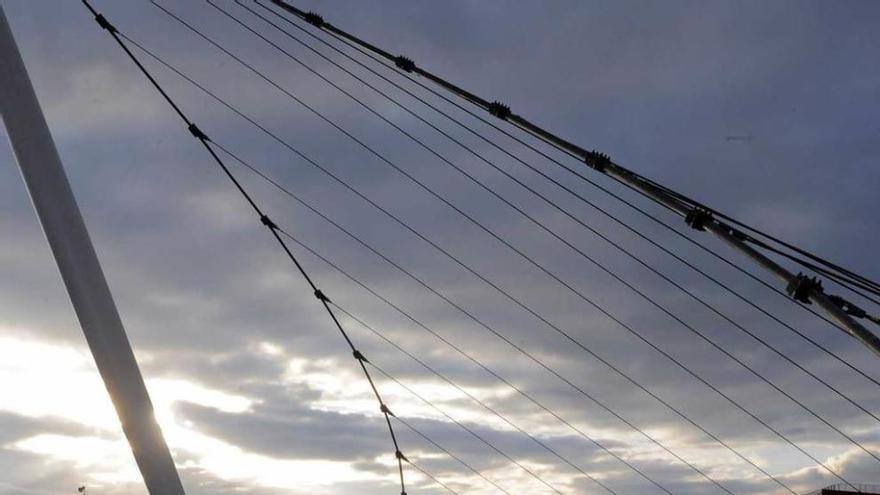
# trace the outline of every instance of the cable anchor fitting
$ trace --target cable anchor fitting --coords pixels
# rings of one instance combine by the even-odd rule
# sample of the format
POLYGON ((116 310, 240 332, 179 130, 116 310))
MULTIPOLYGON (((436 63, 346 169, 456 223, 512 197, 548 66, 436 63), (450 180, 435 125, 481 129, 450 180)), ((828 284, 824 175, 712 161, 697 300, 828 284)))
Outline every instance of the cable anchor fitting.
POLYGON ((409 73, 416 69, 416 65, 413 60, 401 55, 394 57, 394 62, 397 67, 402 70, 409 73))
POLYGON ((331 303, 331 300, 319 289, 315 289, 314 294, 316 298, 323 302, 327 303, 331 303))
POLYGON ((303 18, 306 22, 315 26, 321 28, 326 24, 322 16, 314 12, 310 12, 304 13, 303 18))
POLYGON ((395 453, 396 458, 405 462, 409 462, 408 458, 399 450, 398 449, 395 453))
POLYGON ((711 212, 702 208, 695 207, 688 211, 685 217, 685 223, 696 231, 705 231, 705 227, 714 219, 711 212))
POLYGON ((116 33, 119 31, 101 14, 96 14, 95 20, 100 27, 106 30, 111 33, 116 33))
POLYGON ((815 277, 808 277, 802 273, 798 273, 798 275, 790 281, 786 288, 786 292, 794 299, 805 304, 811 304, 810 295, 813 291, 823 292, 822 282, 815 277))
POLYGON ((393 417, 396 417, 394 413, 383 403, 381 403, 380 406, 380 411, 383 413, 393 417))
POLYGON ((200 140, 209 142, 211 141, 209 137, 194 123, 189 123, 188 128, 189 132, 195 137, 200 140))
POLYGON ((587 153, 583 160, 588 166, 597 171, 604 173, 611 164, 610 155, 593 150, 587 153))
POLYGON ((277 224, 276 224, 266 215, 264 214, 260 216, 260 220, 262 224, 266 226, 270 229, 273 230, 277 230, 278 228, 277 224))
POLYGON ((509 106, 502 103, 498 101, 494 101, 489 104, 487 109, 489 113, 496 117, 500 119, 506 119, 512 115, 511 110, 509 106))
POLYGON ((370 363, 366 357, 358 350, 354 350, 353 353, 354 358, 358 360, 359 361, 366 363, 370 363))

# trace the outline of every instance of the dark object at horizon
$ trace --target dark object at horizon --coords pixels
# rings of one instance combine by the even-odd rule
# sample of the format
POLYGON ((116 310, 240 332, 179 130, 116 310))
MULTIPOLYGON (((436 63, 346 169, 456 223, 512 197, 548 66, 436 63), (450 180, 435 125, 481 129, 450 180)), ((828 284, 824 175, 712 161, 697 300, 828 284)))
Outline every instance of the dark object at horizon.
POLYGON ((835 484, 810 493, 807 495, 848 495, 852 494, 871 495, 880 495, 880 485, 870 484, 856 484, 854 488, 845 484, 835 484))

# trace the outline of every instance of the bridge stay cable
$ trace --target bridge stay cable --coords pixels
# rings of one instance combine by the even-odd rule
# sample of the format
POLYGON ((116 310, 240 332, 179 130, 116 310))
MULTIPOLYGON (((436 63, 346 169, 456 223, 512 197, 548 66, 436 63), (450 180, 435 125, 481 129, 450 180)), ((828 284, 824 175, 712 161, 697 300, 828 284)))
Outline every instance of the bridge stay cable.
MULTIPOLYGON (((434 288, 408 271, 327 216, 255 166, 235 155, 230 154, 231 157, 253 173, 333 226, 410 278, 420 284, 447 303, 483 327, 490 328, 486 323, 480 320, 434 288)), ((121 34, 130 43, 179 76, 193 85, 237 115, 287 148, 293 153, 320 170, 387 215, 387 212, 319 164, 300 152, 289 143, 218 96, 136 41, 121 34)), ((554 372, 554 374, 601 407, 655 444, 727 493, 731 493, 695 466, 687 461, 658 441, 591 396, 563 377, 554 372)), ((309 246, 280 229, 281 233, 322 259, 380 299, 451 347, 459 353, 463 351, 404 312, 396 305, 313 251, 309 246)), ((473 361, 520 394, 524 393, 477 361, 473 361)), ((531 397, 525 396, 529 400, 544 408, 531 397)), ((470 355, 462 354, 470 360, 474 360, 470 355)), ((493 333, 498 331, 492 328, 493 333)))
POLYGON ((684 217, 687 223, 697 230, 711 232, 733 248, 750 258, 786 284, 786 291, 803 304, 815 303, 842 325, 844 331, 880 357, 880 338, 855 320, 862 317, 880 325, 880 317, 873 315, 868 319, 865 311, 840 296, 826 294, 819 279, 800 273, 794 274, 754 248, 755 234, 808 257, 832 270, 836 270, 842 279, 861 281, 880 290, 880 284, 740 222, 731 217, 643 176, 612 161, 608 155, 594 150, 589 151, 546 130, 511 111, 510 107, 498 101, 490 102, 416 65, 414 61, 401 55, 396 56, 329 23, 316 13, 303 11, 282 0, 270 0, 277 6, 316 27, 368 50, 394 63, 399 70, 424 77, 433 83, 532 136, 578 159, 590 168, 613 179, 672 212, 684 217))
MULTIPOLYGON (((655 399, 659 401, 671 410, 711 437, 729 450, 761 472, 782 486, 791 491, 787 486, 762 468, 724 442, 704 428, 689 418, 680 411, 664 401, 658 396, 637 382, 607 361, 603 359, 578 341, 553 324, 520 301, 514 298, 508 293, 505 292, 475 271, 452 256, 453 260, 491 286, 537 318, 567 338, 580 348, 595 357, 632 383, 640 388, 655 399)), ((704 380, 702 380, 685 366, 648 341, 641 337, 645 342, 653 347, 662 354, 710 388, 747 414, 766 428, 791 445, 818 464, 824 466, 826 470, 834 474, 836 474, 829 468, 789 439, 762 420, 744 408, 735 401, 722 393, 704 380)), ((217 43, 187 23, 165 9, 154 1, 152 3, 203 38, 228 55, 236 59, 246 67, 265 79, 290 97, 296 100, 314 112, 316 111, 300 100, 294 95, 269 79, 264 75, 217 43)), ((330 121, 325 117, 318 113, 318 116, 322 118, 335 127, 353 139, 357 139, 330 121)), ((436 197, 464 215, 467 215, 440 196, 436 197)), ((385 161, 390 164, 386 159, 358 140, 365 148, 374 153, 385 161)), ((442 249, 417 232, 413 232, 427 242, 431 243, 435 248, 442 249)), ((608 313, 604 312, 609 317, 623 326, 621 322, 608 313)), ((486 228, 474 220, 471 220, 488 232, 486 228)), ((505 241, 496 235, 500 242, 505 243, 505 241)), ((429 191, 431 190, 422 184, 422 187, 429 191)), ((395 167, 398 170, 408 176, 405 172, 395 167)), ((408 229, 413 230, 404 224, 408 229)), ((394 220, 399 222, 399 218, 394 220)), ((629 331, 634 332, 631 328, 629 331)), ((515 249, 511 245, 511 249, 515 249)), ((590 302, 586 298, 585 301, 590 302)), ((840 477, 841 481, 845 481, 840 477)))
MULTIPOLYGON (((827 382, 799 364, 777 348, 687 288, 683 286, 636 255, 583 221, 541 193, 486 158, 481 154, 430 122, 381 90, 314 49, 279 26, 243 4, 241 0, 234 0, 242 7, 379 94, 406 112, 432 128, 558 211, 665 281, 743 333, 821 384, 841 398, 878 422, 880 418, 827 382)), ((474 177, 443 158, 445 162, 485 189, 579 255, 617 279, 622 280, 554 231, 517 207, 474 177)), ((801 407, 821 422, 847 439, 852 439, 828 421, 808 409, 799 401, 780 389, 772 382, 757 373, 750 367, 721 347, 714 341, 692 327, 685 327, 801 407)), ((282 49, 284 54, 342 92, 414 141, 424 146, 422 142, 386 119, 368 105, 328 79, 316 69, 282 49)), ((678 260, 725 288, 727 286, 673 253, 667 252, 678 260)), ((641 296, 656 306, 661 307, 640 291, 633 289, 641 296)), ((244 26, 240 21, 216 5, 217 9, 244 26)), ((605 211, 601 210, 607 216, 630 228, 605 211)), ((730 291, 743 300, 749 301, 736 292, 730 291)), ((866 448, 860 446, 867 454, 872 455, 866 448)))
POLYGON ((113 39, 184 123, 188 132, 198 141, 256 214, 260 222, 268 229, 288 258, 295 266, 324 308, 348 345, 365 376, 379 405, 379 409, 384 417, 394 449, 394 454, 397 461, 401 491, 401 495, 406 495, 403 465, 405 457, 401 451, 390 418, 393 414, 382 398, 366 365, 367 360, 357 348, 338 319, 330 304, 330 299, 319 288, 279 234, 278 227, 245 189, 214 149, 215 144, 194 122, 190 120, 180 107, 169 95, 129 48, 119 34, 118 29, 100 13, 95 10, 88 0, 81 1, 91 13, 100 27, 108 32, 113 39))
MULTIPOLYGON (((422 189, 519 256, 522 260, 538 269, 586 303, 597 310, 620 327, 633 335, 722 398, 773 434, 842 482, 848 482, 827 463, 822 461, 776 428, 752 412, 639 332, 528 255, 497 233, 463 210, 366 143, 288 90, 282 87, 239 57, 155 1, 151 0, 152 4, 202 38, 280 90, 290 98, 357 144, 366 151, 422 189)), ((807 411, 865 452, 873 456, 871 452, 840 430, 754 371, 720 347, 716 346, 722 352, 807 411)), ((598 266, 683 326, 709 343, 714 343, 684 321, 635 287, 601 265, 593 262, 598 266)), ((555 325, 519 300, 510 299, 568 340, 578 348, 601 360, 605 361, 568 332, 555 325)), ((247 29, 274 46, 279 46, 243 24, 247 29)), ((751 463, 756 468, 769 475, 763 468, 751 463)), ((209 4, 222 11, 210 0, 205 0, 209 4)), ((455 167, 448 159, 443 161, 455 167)), ((784 485, 778 478, 774 478, 779 484, 784 485)), ((542 224, 532 219, 537 225, 542 224)), ((621 373, 619 368, 612 368, 621 373)), ((628 375, 621 374, 628 379, 628 375)), ((439 154, 433 153, 442 159, 439 154)))
MULTIPOLYGON (((257 5, 316 41, 324 45, 456 124, 494 148, 555 185, 635 235, 649 243, 709 280, 820 350, 830 357, 879 387, 880 382, 856 367, 848 360, 841 357, 828 348, 779 318, 726 284, 669 249, 639 230, 634 228, 567 185, 536 167, 437 106, 344 51, 272 9, 259 0, 253 0, 257 5)), ((395 67, 373 53, 355 44, 345 44, 374 62, 435 96, 509 138, 590 185, 620 202, 655 223, 751 279, 795 306, 844 331, 838 324, 808 306, 800 304, 781 290, 734 263, 703 244, 682 233, 663 220, 532 145, 408 74, 395 71, 395 67)), ((285 30, 282 31, 311 50, 316 51, 285 30)), ((322 58, 342 69, 340 65, 321 53, 322 58)), ((241 0, 234 0, 238 4, 244 6, 241 0)))

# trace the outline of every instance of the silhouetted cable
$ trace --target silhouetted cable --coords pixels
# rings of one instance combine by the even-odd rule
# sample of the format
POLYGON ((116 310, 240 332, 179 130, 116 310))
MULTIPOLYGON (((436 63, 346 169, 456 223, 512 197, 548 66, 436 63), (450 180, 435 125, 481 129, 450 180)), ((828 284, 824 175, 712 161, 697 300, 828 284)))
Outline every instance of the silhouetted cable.
POLYGON ((426 442, 447 455, 491 485, 496 489, 507 495, 511 495, 510 493, 486 476, 484 474, 437 442, 403 419, 398 416, 394 416, 393 418, 405 426, 411 431, 420 437, 426 442))
MULTIPOLYGON (((494 451, 527 473, 533 478, 539 481, 551 490, 561 495, 561 491, 545 480, 539 475, 513 458, 484 437, 460 421, 454 418, 441 408, 428 399, 404 384, 392 375, 373 362, 367 362, 370 366, 378 371, 384 376, 395 383, 442 415, 458 427, 487 446, 494 451)), ((397 416, 394 417, 408 425, 404 420, 397 416)))
MULTIPOLYGON (((416 320, 393 303, 383 297, 361 282, 326 259, 295 237, 279 228, 280 232, 291 240, 329 264, 379 298, 407 317, 420 325, 463 355, 478 364, 492 374, 503 381, 508 385, 534 403, 551 414, 564 423, 570 426, 572 425, 557 415, 545 406, 497 375, 463 351, 447 341, 433 331, 416 320)), ((295 200, 323 219, 354 239, 410 277, 426 287, 437 295, 444 298, 447 303, 452 303, 426 284, 370 246, 366 244, 343 227, 331 219, 290 191, 285 188, 276 181, 249 163, 242 160, 236 156, 236 160, 251 171, 283 192, 288 196, 295 200)), ((270 132, 236 109, 206 89, 141 45, 130 38, 121 35, 127 40, 145 52, 189 82, 195 85, 202 90, 265 132, 270 132)), ((672 455, 689 466, 694 467, 658 443, 663 448, 672 455)), ((278 140, 278 137, 270 133, 269 135, 278 140)), ((652 437, 647 436, 648 439, 656 443, 652 437)), ((705 476, 702 472, 696 470, 698 474, 705 476)), ((646 435, 642 431, 637 429, 641 434, 646 435)), ((619 419, 624 420, 618 416, 619 419)))
MULTIPOLYGON (((844 483, 849 483, 840 474, 765 421, 696 373, 683 363, 655 344, 564 280, 479 221, 389 159, 287 90, 283 90, 285 94, 387 165, 405 177, 516 254, 526 262, 535 267, 624 329, 638 338, 680 368, 775 435, 844 483)), ((714 343, 684 321, 632 285, 594 261, 598 267, 632 290, 680 324, 713 345, 714 343)), ((151 0, 153 4, 201 37, 206 40, 261 77, 271 82, 268 77, 258 71, 189 24, 151 0)), ((584 344, 557 326, 551 324, 552 328, 585 352, 595 356, 584 344)), ((511 203, 506 202, 537 225, 543 227, 541 223, 531 217, 511 203)), ((829 426, 870 454, 870 452, 832 425, 824 422, 829 426)), ((550 322, 520 302, 524 309, 548 324, 550 322)), ((250 28, 246 29, 283 51, 280 47, 250 28)), ((718 346, 716 347, 739 364, 750 370, 745 364, 738 360, 718 346)), ((795 400, 789 394, 785 395, 821 420, 817 415, 795 400)), ((467 174, 437 153, 433 153, 449 164, 467 174)), ((773 386, 768 380, 753 370, 753 374, 773 386)), ((225 13, 210 0, 205 0, 211 5, 225 13)), ((572 248, 577 248, 556 236, 572 248)), ((483 186, 489 193, 493 190, 483 186)), ((274 86, 281 88, 277 83, 272 82, 274 86)), ((776 390, 782 392, 780 388, 774 386, 776 390)), ((586 259, 593 260, 584 254, 586 259)), ((775 480, 782 485, 781 481, 775 480)))
MULTIPOLYGON (((573 190, 553 177, 548 175, 486 137, 434 105, 345 52, 266 6, 258 0, 254 0, 256 4, 277 17, 281 20, 326 46, 423 104, 469 132, 537 174, 561 188, 582 202, 588 205, 608 218, 661 250, 665 253, 719 286, 739 299, 772 319, 787 329, 828 353, 834 358, 850 367, 850 364, 816 343, 789 325, 719 280, 694 265, 608 212, 579 193, 573 190)), ((322 58, 350 75, 371 88, 377 89, 336 62, 307 44, 300 39, 273 23, 266 21, 280 31, 300 44, 318 55, 322 58)), ((425 85, 414 79, 407 79, 478 119, 502 132, 507 133, 502 129, 498 128, 492 123, 473 113, 425 85)), ((878 418, 811 373, 792 362, 796 366, 830 388, 836 393, 849 402, 878 420, 878 418)), ((650 215, 611 192, 594 183, 586 177, 587 182, 653 219, 650 215)), ((368 52, 360 51, 380 64, 387 67, 385 63, 368 52)), ((239 0, 235 0, 235 2, 264 20, 265 18, 254 12, 239 0)), ((768 285, 766 286, 791 301, 785 294, 774 287, 768 285)), ((536 152, 541 153, 547 160, 556 161, 552 157, 545 155, 536 149, 532 148, 536 152)), ((384 96, 409 112, 410 111, 380 91, 384 96)), ((785 359, 791 361, 774 348, 770 349, 785 359)), ((736 268, 753 277, 750 273, 744 271, 736 265, 732 265, 736 268)), ((655 220, 668 229, 673 229, 656 219, 655 220)), ((691 242, 696 243, 688 237, 684 238, 691 242)), ((593 231, 607 241, 608 239, 593 231)), ((696 244, 703 249, 708 249, 700 245, 696 244)), ((508 136, 516 139, 516 137, 508 134, 508 136)), ((527 146, 531 146, 526 143, 521 143, 527 146)), ((423 121, 420 117, 416 115, 416 117, 423 121)), ((445 135, 444 131, 438 131, 445 135)), ((682 235, 675 230, 676 234, 682 235)), ((721 260, 731 263, 725 259, 721 260)), ((355 44, 354 48, 359 49, 355 44)), ((578 219, 573 219, 579 223, 578 219)), ((565 167, 562 163, 558 164, 565 167)))
MULTIPOLYGON (((243 161, 238 161, 244 166, 260 177, 328 222, 382 258, 396 268, 423 285, 450 304, 456 305, 407 271, 355 236, 340 225, 294 194, 279 183, 252 165, 243 161)), ((181 72, 176 68, 130 38, 125 39, 130 42, 162 64, 218 102, 305 160, 311 160, 296 149, 260 124, 241 112, 236 108, 181 72)), ((633 425, 600 403, 597 403, 626 424, 637 431, 671 455, 726 492, 726 489, 697 468, 633 425)), ((338 267, 334 265, 325 258, 320 257, 325 261, 345 275, 362 286, 367 290, 419 325, 424 327, 421 323, 414 319, 392 303, 338 267)), ((282 229, 282 233, 314 254, 320 256, 294 237, 286 233, 282 229)), ((487 368, 486 370, 521 394, 523 393, 487 368)), ((540 407, 547 409, 529 396, 524 394, 525 397, 540 407)), ((317 163, 311 163, 326 173, 317 163)), ((463 354, 467 358, 473 360, 469 355, 463 354)), ((477 360, 473 362, 483 367, 477 360)), ((461 350, 453 346, 456 351, 461 352, 461 350)), ((550 410, 546 410, 551 414, 556 415, 550 410)), ((442 336, 434 335, 442 340, 442 336)), ((561 421, 566 421, 556 416, 561 421)), ((329 175, 335 179, 334 175, 329 175)), ((434 332, 425 327, 430 332, 434 332)))
POLYGON ((406 462, 418 471, 431 480, 436 484, 440 486, 450 493, 454 495, 458 495, 458 493, 445 483, 440 480, 435 476, 425 469, 421 467, 410 459, 407 459, 406 462))
MULTIPOLYGON (((488 374, 549 414, 587 441, 592 442, 654 484, 657 483, 612 451, 602 446, 583 431, 523 390, 467 352, 447 339, 362 281, 319 253, 303 241, 288 233, 280 231, 292 241, 361 287, 372 295, 433 336, 454 351, 483 370, 488 374)), ((725 492, 731 493, 699 469, 689 463, 671 450, 591 395, 585 393, 586 397, 632 429, 643 436, 725 492)), ((439 373, 427 365, 369 324, 340 308, 339 309, 374 334, 434 373, 439 373)), ((387 262, 469 317, 475 318, 449 300, 445 296, 379 253, 380 257, 387 262)), ((350 236, 353 235, 319 212, 314 212, 335 225, 350 236)), ((443 380, 447 380, 445 376, 439 374, 443 380)), ((372 247, 366 247, 375 253, 372 247)), ((466 391, 462 390, 465 394, 470 395, 466 391)))
MULTIPOLYGON (((373 46, 369 46, 369 50, 351 41, 347 34, 331 28, 329 34, 381 65, 463 111, 579 178, 614 198, 723 262, 769 289, 786 300, 841 330, 846 331, 838 324, 807 306, 799 304, 780 290, 698 242, 683 234, 673 227, 641 208, 552 157, 465 107, 409 75, 404 68, 404 73, 396 71, 392 65, 373 53, 379 53, 383 57, 388 58, 393 56, 373 46)), ((330 44, 263 5, 257 0, 253 0, 260 6, 343 55, 457 123, 459 122, 434 106, 330 44)), ((830 356, 878 386, 880 382, 866 374, 813 339, 798 331, 736 293, 738 297, 781 324, 830 356)), ((608 214, 553 178, 530 166, 518 157, 464 125, 460 124, 495 147, 589 204, 607 216, 608 214)), ((624 224, 625 227, 673 256, 678 257, 631 228, 624 224)), ((581 161, 575 154, 562 150, 567 154, 581 161)), ((732 292, 729 287, 722 285, 726 289, 732 292)), ((619 223, 615 217, 608 216, 619 223)), ((277 4, 281 2, 272 1, 277 4)))
POLYGON ((130 50, 118 35, 118 30, 102 15, 95 10, 87 0, 81 1, 93 15, 98 25, 107 31, 152 85, 185 123, 190 134, 197 139, 257 215, 261 223, 267 228, 313 291, 314 295, 321 303, 351 350, 354 357, 358 362, 380 406, 380 410, 384 416, 395 451, 400 479, 401 495, 406 495, 403 467, 404 456, 400 449, 390 418, 393 414, 384 402, 365 364, 367 360, 356 347, 331 308, 329 298, 319 289, 279 234, 277 226, 257 204, 214 150, 213 146, 224 149, 215 143, 193 122, 186 115, 130 50))
MULTIPOLYGON (((489 405, 469 392, 461 386, 414 355, 406 350, 384 334, 343 308, 334 303, 335 307, 341 312, 402 353, 431 373, 466 396, 472 401, 479 405, 554 456, 612 494, 616 492, 559 453, 545 442, 534 436, 489 405)), ((665 492, 672 495, 670 491, 646 476, 640 471, 616 455, 612 454, 615 458, 619 460, 665 492)), ((610 455, 610 450, 595 440, 585 435, 589 441, 610 455)))
MULTIPOLYGON (((608 361, 584 347, 585 351, 670 410, 711 438, 725 448, 766 476, 786 488, 788 487, 777 480, 762 468, 715 435, 697 423, 688 416, 655 394, 608 361)), ((571 387, 583 396, 595 401, 588 393, 526 350, 451 300, 417 278, 412 278, 425 286, 455 308, 500 339, 571 387)), ((518 303, 518 300, 465 264, 460 260, 386 210, 377 205, 357 191, 356 193, 361 197, 407 229, 477 277, 482 280, 508 299, 518 303)), ((402 270, 398 265, 356 237, 357 241, 390 263, 402 270)), ((230 154, 235 160, 254 171, 258 170, 236 155, 230 154)), ((553 324, 536 313, 531 313, 552 328, 553 324)), ((273 180, 272 184, 277 187, 281 187, 279 183, 273 180)), ((258 172, 261 176, 268 177, 264 174, 258 172)), ((288 192, 291 197, 295 197, 292 193, 288 192)), ((606 407, 600 403, 595 402, 601 406, 606 407)), ((620 416, 613 413, 621 420, 620 416)))
MULTIPOLYGON (((392 214, 367 198, 343 181, 341 183, 397 222, 440 251, 452 260, 489 285, 494 289, 556 331, 564 336, 578 347, 602 362, 665 406, 709 436, 760 472, 781 486, 794 493, 790 488, 765 470, 732 447, 688 417, 668 403, 614 366, 594 353, 585 346, 540 315, 520 301, 450 254, 438 245, 410 227, 392 214)), ((300 101, 291 93, 242 60, 184 21, 151 0, 153 4, 201 37, 234 59, 238 61, 244 66, 296 101, 300 101)), ((508 340, 509 345, 517 346, 508 340)), ((568 385, 575 386, 569 380, 568 385)), ((609 313, 605 315, 613 319, 609 313)), ((804 454, 813 459, 809 454, 804 454)), ((761 420, 755 417, 759 422, 761 420)))
MULTIPOLYGON (((234 0, 249 12, 371 89, 398 107, 435 130, 497 171, 501 173, 570 219, 574 221, 665 281, 680 290, 706 308, 808 375, 845 400, 878 421, 876 416, 837 389, 790 358, 778 349, 722 312, 712 305, 603 234, 592 227, 544 195, 501 168, 476 151, 425 119, 383 91, 316 50, 298 38, 245 5, 239 0, 234 0)), ((498 194, 493 190, 437 153, 407 132, 391 122, 365 103, 340 87, 309 65, 273 43, 269 42, 285 55, 329 84, 414 141, 427 149, 481 187, 581 256, 621 282, 619 277, 553 231, 498 194)), ((713 341, 689 325, 685 327, 770 386, 784 395, 824 424, 857 445, 869 455, 873 455, 838 428, 808 408, 713 341)), ((725 288, 727 287, 674 254, 669 254, 725 288)), ((214 7, 254 34, 252 29, 218 6, 214 7)), ((638 294, 666 313, 672 314, 637 289, 638 294)), ((622 224, 619 220, 602 210, 605 215, 622 224)), ((631 289, 636 290, 625 282, 631 289)))
MULTIPOLYGON (((307 13, 281 0, 272 0, 274 4, 291 13, 320 29, 367 49, 393 63, 399 70, 409 73, 414 73, 427 79, 448 91, 498 118, 507 122, 538 139, 564 152, 574 154, 580 159, 594 158, 586 161, 589 166, 601 171, 605 171, 606 166, 613 166, 621 173, 609 174, 613 179, 669 209, 674 209, 669 205, 677 203, 687 207, 676 212, 683 215, 682 210, 698 208, 714 213, 766 238, 790 248, 846 275, 852 272, 737 221, 656 182, 611 162, 607 156, 594 152, 589 152, 573 144, 513 113, 509 107, 497 101, 490 102, 418 66, 412 60, 402 56, 396 56, 332 25, 317 14, 312 12, 307 13), (653 195, 645 193, 648 189, 664 193, 668 196, 664 202, 653 195), (634 186, 631 180, 646 187, 634 186)), ((876 284, 865 277, 856 275, 860 279, 876 284)))

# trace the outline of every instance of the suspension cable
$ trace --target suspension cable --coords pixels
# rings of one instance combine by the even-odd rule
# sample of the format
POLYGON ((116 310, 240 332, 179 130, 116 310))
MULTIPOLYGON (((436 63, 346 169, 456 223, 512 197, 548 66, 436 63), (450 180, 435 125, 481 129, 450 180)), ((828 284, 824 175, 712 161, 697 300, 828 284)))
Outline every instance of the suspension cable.
MULTIPOLYGON (((388 379, 392 381, 436 411, 464 431, 489 447, 500 455, 519 467, 524 471, 556 493, 563 495, 561 491, 545 480, 531 469, 516 460, 489 441, 484 437, 460 421, 456 419, 434 403, 400 381, 375 363, 369 362, 368 364, 388 379)), ((603 486, 606 490, 611 491, 603 486)))
MULTIPOLYGON (((719 280, 621 220, 585 197, 546 173, 535 167, 431 103, 330 43, 266 6, 258 0, 253 0, 256 4, 288 24, 338 53, 461 127, 493 147, 554 184, 616 223, 716 284, 739 299, 773 320, 873 383, 880 386, 879 382, 816 341, 791 326, 719 280)), ((655 216, 571 168, 456 102, 416 79, 411 78, 405 73, 393 72, 415 84, 510 138, 629 207, 721 261, 758 282, 787 301, 832 325, 839 328, 838 324, 804 305, 799 304, 779 289, 769 284, 698 242, 683 234, 655 216)), ((386 68, 391 68, 386 62, 357 45, 348 44, 353 48, 386 68)), ((331 59, 316 51, 288 32, 282 31, 340 69, 346 70, 331 59)), ((247 9, 239 0, 235 0, 237 4, 247 9)))
MULTIPOLYGON (((474 270, 404 223, 395 217, 390 217, 445 254, 458 264, 488 284, 500 293, 556 331, 562 334, 585 352, 594 356, 629 381, 660 402, 665 406, 712 438, 744 461, 781 486, 794 493, 790 488, 768 472, 732 447, 688 417, 671 405, 611 364, 594 353, 585 346, 524 304, 474 270)), ((197 34, 211 43, 226 54, 234 58, 278 89, 292 98, 296 98, 295 96, 230 52, 184 21, 178 18, 155 2, 151 0, 152 4, 156 6, 192 30, 197 34)), ((381 208, 376 204, 343 182, 347 187, 377 208, 381 208)), ((823 464, 808 453, 800 449, 802 453, 814 460, 818 464, 823 464)), ((753 419, 759 422, 763 421, 752 414, 753 419)), ((775 431, 764 422, 763 425, 772 431, 775 431)), ((780 433, 776 432, 777 436, 786 439, 780 433)), ((728 399, 732 404, 737 405, 735 401, 728 399)), ((391 214, 385 209, 386 216, 391 214)), ((664 352, 657 348, 658 352, 664 352)), ((572 382, 567 382, 573 386, 572 382)))
POLYGON ((380 410, 384 416, 395 451, 400 479, 401 495, 406 495, 403 467, 404 456, 400 449, 390 418, 393 413, 384 402, 365 364, 367 360, 357 348, 337 318, 330 305, 330 299, 321 291, 289 248, 277 231, 278 227, 258 205, 215 151, 214 146, 223 149, 214 142, 193 122, 187 116, 131 51, 118 34, 118 29, 92 7, 88 0, 81 1, 94 17, 98 25, 109 33, 114 40, 163 98, 172 108, 186 125, 187 129, 201 144, 257 215, 261 223, 267 228, 310 287, 316 297, 321 303, 351 350, 354 357, 358 362, 380 406, 380 410))
MULTIPOLYGON (((312 160, 257 122, 189 77, 129 37, 119 34, 125 39, 186 80, 269 136, 312 165, 318 168, 362 198, 387 215, 389 213, 376 205, 347 184, 312 160)), ((482 326, 488 326, 483 322, 478 320, 462 308, 404 269, 347 230, 293 193, 276 181, 251 164, 234 156, 237 161, 257 175, 331 224, 379 256, 406 275, 423 285, 429 290, 482 326)), ((586 394, 586 397, 595 402, 601 407, 663 449, 668 453, 725 492, 730 493, 727 489, 722 486, 715 480, 709 477, 697 467, 687 461, 655 439, 613 411, 593 397, 586 394)), ((544 409, 542 405, 490 370, 486 368, 486 370, 528 399, 544 409)), ((369 287, 365 286, 357 280, 353 280, 396 309, 402 311, 386 299, 372 291, 369 287)), ((280 229, 280 232, 294 242, 311 251, 311 249, 289 234, 280 229)), ((461 349, 446 341, 439 335, 433 334, 438 338, 450 345, 457 351, 461 353, 461 349)), ((425 326, 416 320, 412 320, 421 326, 425 326)), ((352 277, 343 271, 342 273, 350 278, 352 277)), ((469 355, 463 354, 467 358, 473 360, 469 355)), ((576 390, 583 395, 585 394, 582 390, 576 390)), ((406 317, 413 319, 409 315, 403 313, 406 317)), ((477 360, 475 363, 482 365, 477 360)), ((434 332, 425 327, 430 332, 434 332)))
MULTIPOLYGON (((314 49, 263 16, 241 3, 241 0, 235 0, 240 6, 357 80, 400 108, 432 128, 551 206, 555 209, 662 279, 683 292, 692 299, 803 372, 858 409, 880 422, 878 417, 828 383, 805 368, 768 342, 722 312, 716 307, 661 272, 619 244, 586 223, 541 193, 510 174, 470 147, 466 145, 360 77, 314 49)), ((471 175, 461 170, 444 158, 445 162, 485 189, 575 252, 615 278, 620 279, 581 250, 486 186, 471 175)), ((691 331, 760 379, 787 397, 824 424, 851 441, 849 437, 825 419, 819 416, 747 365, 720 347, 717 343, 691 327, 685 326, 691 331)), ((360 100, 344 90, 304 62, 279 48, 287 56, 348 96, 421 145, 419 140, 386 119, 360 100)), ((252 32, 254 31, 215 4, 216 8, 252 32)), ((682 262, 716 282, 721 283, 670 252, 682 262)), ((635 291, 641 296, 662 310, 666 311, 641 292, 635 291)), ((859 447, 872 456, 863 446, 859 447)), ((603 211, 608 216, 617 219, 603 211)))
MULTIPOLYGON (((497 101, 490 102, 419 67, 410 59, 403 56, 395 56, 367 42, 328 23, 319 15, 313 12, 306 13, 281 0, 271 0, 274 4, 315 26, 349 43, 367 49, 393 63, 400 71, 418 74, 448 91, 536 138, 583 162, 588 166, 646 197, 661 206, 685 218, 689 224, 692 215, 708 214, 709 230, 730 242, 736 248, 754 259, 763 266, 768 267, 772 262, 758 251, 747 249, 746 243, 754 241, 753 237, 723 222, 719 218, 730 218, 706 206, 615 163, 606 154, 586 150, 532 123, 511 111, 509 107, 497 101)), ((846 310, 851 306, 840 296, 831 297, 823 292, 820 284, 813 283, 802 275, 795 276, 778 265, 769 269, 785 281, 794 299, 805 304, 814 300, 827 312, 837 318, 843 326, 842 330, 859 341, 880 356, 880 338, 853 320, 864 316, 862 310, 852 314, 846 310)), ((880 317, 870 317, 870 321, 880 324, 880 317)))
MULTIPOLYGON (((778 430, 743 406, 640 333, 552 272, 473 217, 367 144, 308 104, 288 90, 283 90, 286 95, 340 132, 365 150, 402 175, 516 254, 525 261, 541 271, 621 327, 638 338, 660 354, 772 433, 841 481, 848 483, 840 474, 778 430)), ((151 0, 151 3, 216 47, 279 88, 280 86, 210 38, 157 3, 151 0)), ((657 303, 633 286, 605 268, 604 270, 610 275, 637 293, 670 317, 708 342, 713 343, 684 321, 657 303)), ((587 353, 596 356, 594 352, 569 333, 554 325, 527 306, 520 303, 524 309, 550 326, 568 340, 587 353)), ((278 46, 250 28, 249 30, 274 46, 278 46)), ((727 355, 748 369, 744 364, 719 347, 727 355)), ((205 0, 211 5, 220 10, 211 0, 205 0)), ((753 371, 754 375, 764 379, 761 375, 753 371)), ((853 441, 869 454, 868 450, 853 441)), ((784 394, 790 399, 797 403, 791 396, 784 394)), ((842 436, 847 437, 843 432, 837 430, 842 436)), ((834 430, 834 425, 827 424, 834 430)))

